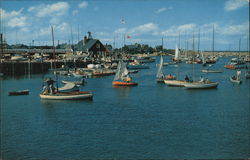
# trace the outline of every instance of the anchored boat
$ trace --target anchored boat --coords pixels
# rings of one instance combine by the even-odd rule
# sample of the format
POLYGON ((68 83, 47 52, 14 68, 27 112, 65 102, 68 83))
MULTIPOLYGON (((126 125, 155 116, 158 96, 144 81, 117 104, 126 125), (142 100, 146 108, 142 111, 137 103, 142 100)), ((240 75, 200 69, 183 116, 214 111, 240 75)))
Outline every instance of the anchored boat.
POLYGON ((129 72, 126 67, 126 63, 122 62, 124 61, 119 61, 119 64, 118 65, 116 74, 112 83, 113 86, 135 86, 139 84, 137 83, 132 81, 132 79, 129 75, 129 72))
POLYGON ((15 91, 9 92, 9 96, 13 96, 24 95, 29 95, 29 90, 18 90, 20 91, 15 91))
POLYGON ((49 95, 51 94, 41 94, 39 95, 41 99, 57 100, 70 100, 85 99, 91 99, 93 98, 93 94, 92 93, 87 91, 83 92, 84 91, 80 91, 78 92, 71 92, 63 93, 59 92, 49 95))
POLYGON ((217 82, 188 82, 190 83, 185 83, 184 86, 185 88, 190 89, 204 89, 215 88, 217 87, 219 83, 217 82))

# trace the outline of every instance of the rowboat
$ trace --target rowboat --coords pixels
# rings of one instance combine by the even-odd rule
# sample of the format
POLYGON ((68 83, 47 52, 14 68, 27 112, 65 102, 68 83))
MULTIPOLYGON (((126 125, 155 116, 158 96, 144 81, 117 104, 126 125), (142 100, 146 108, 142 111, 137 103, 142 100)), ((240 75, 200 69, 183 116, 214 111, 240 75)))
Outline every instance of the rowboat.
POLYGON ((201 71, 204 73, 222 73, 224 71, 222 70, 213 70, 209 69, 205 69, 201 71))
POLYGON ((242 82, 239 78, 238 80, 234 77, 236 76, 232 76, 231 78, 230 76, 230 80, 232 83, 241 84, 242 82))
POLYGON ((64 93, 58 92, 51 95, 49 94, 41 94, 39 95, 41 99, 56 100, 71 100, 86 99, 91 99, 93 98, 93 94, 92 93, 87 91, 83 92, 84 91, 80 91, 78 92, 72 92, 64 93))
POLYGON ((188 82, 190 83, 185 83, 184 86, 185 88, 190 89, 204 89, 215 88, 217 87, 219 83, 217 82, 188 82))
POLYGON ((18 90, 20 91, 15 91, 9 92, 9 96, 13 96, 24 95, 29 95, 29 90, 18 90))

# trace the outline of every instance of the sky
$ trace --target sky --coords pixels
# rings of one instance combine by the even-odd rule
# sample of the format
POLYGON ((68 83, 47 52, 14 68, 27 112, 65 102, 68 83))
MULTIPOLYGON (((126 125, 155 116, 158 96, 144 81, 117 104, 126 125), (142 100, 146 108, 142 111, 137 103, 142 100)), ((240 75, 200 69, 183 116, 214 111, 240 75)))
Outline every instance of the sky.
POLYGON ((51 28, 53 25, 56 44, 58 43, 76 43, 84 37, 89 30, 92 34, 93 38, 99 39, 104 44, 110 44, 114 47, 121 47, 124 43, 124 36, 126 45, 137 43, 143 44, 147 44, 153 47, 162 44, 162 37, 164 48, 175 48, 176 45, 183 49, 192 49, 193 38, 196 51, 198 48, 198 40, 200 43, 199 50, 212 50, 213 34, 213 26, 214 28, 214 34, 215 50, 239 50, 239 45, 241 51, 248 49, 249 35, 249 0, 91 0, 87 1, 83 0, 64 0, 60 1, 54 0, 0 0, 1 26, 1 32, 4 33, 7 44, 46 45, 52 45, 51 28))

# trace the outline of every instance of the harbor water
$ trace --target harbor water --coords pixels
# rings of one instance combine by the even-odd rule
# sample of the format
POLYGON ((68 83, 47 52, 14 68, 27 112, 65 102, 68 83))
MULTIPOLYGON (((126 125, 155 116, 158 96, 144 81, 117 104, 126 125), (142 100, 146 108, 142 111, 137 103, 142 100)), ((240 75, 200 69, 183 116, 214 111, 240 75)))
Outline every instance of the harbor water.
MULTIPOLYGON (((172 65, 164 67, 164 73, 178 74, 179 79, 184 79, 185 75, 193 75, 193 68, 195 73, 194 77, 207 77, 212 81, 218 81, 219 85, 216 89, 200 90, 191 90, 179 87, 170 87, 164 84, 157 84, 155 80, 156 70, 156 63, 160 63, 158 56, 155 63, 149 63, 150 69, 141 70, 135 74, 130 74, 139 85, 135 87, 125 87, 116 88, 112 87, 113 75, 99 78, 86 78, 87 84, 80 89, 84 91, 93 91, 94 95, 93 100, 74 100, 70 101, 50 100, 41 100, 39 96, 43 82, 46 78, 55 76, 50 73, 24 76, 20 77, 4 77, 0 80, 1 88, 0 96, 1 100, 1 159, 6 160, 65 160, 72 159, 76 160, 85 159, 245 159, 249 158, 249 137, 250 133, 249 122, 249 86, 250 80, 244 77, 245 69, 242 69, 242 75, 243 83, 239 85, 230 83, 229 77, 236 74, 236 70, 226 70, 223 66, 228 62, 230 58, 221 58, 213 67, 217 69, 223 69, 224 73, 212 73, 206 74, 201 72, 203 67, 199 64, 188 64, 182 63, 178 66, 172 65), (29 89, 31 94, 24 96, 8 96, 9 91, 29 89)), ((74 78, 59 76, 59 80, 74 78)), ((165 63, 170 57, 164 57, 165 63)))

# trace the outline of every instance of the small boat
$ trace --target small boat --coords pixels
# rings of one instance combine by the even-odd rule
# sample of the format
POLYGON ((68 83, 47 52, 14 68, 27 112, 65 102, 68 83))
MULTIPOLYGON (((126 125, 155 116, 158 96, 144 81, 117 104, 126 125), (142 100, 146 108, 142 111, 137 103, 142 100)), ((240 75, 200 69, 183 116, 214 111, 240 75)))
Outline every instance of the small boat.
POLYGON ((9 96, 13 96, 24 95, 29 95, 29 90, 18 90, 20 91, 15 91, 9 92, 9 96))
POLYGON ((66 84, 70 83, 74 83, 76 85, 84 85, 85 82, 83 78, 82 80, 78 81, 70 81, 62 80, 62 83, 66 84))
POLYGON ((238 80, 235 76, 231 76, 233 77, 230 77, 230 81, 233 83, 241 84, 242 82, 239 78, 238 80))
POLYGON ((126 67, 129 69, 149 69, 149 66, 147 66, 138 62, 137 60, 134 60, 134 62, 128 63, 130 64, 126 67))
POLYGON ((197 81, 199 82, 193 82, 185 83, 184 86, 185 88, 190 89, 204 89, 215 88, 217 87, 219 83, 217 82, 203 82, 197 81))
POLYGON ((183 86, 187 83, 189 83, 189 82, 182 80, 164 80, 164 83, 168 85, 169 86, 183 87, 185 87, 183 86))
POLYGON ((205 69, 201 71, 204 73, 222 73, 224 71, 222 70, 213 70, 209 69, 205 69))
POLYGON ((79 91, 79 87, 77 86, 73 83, 66 83, 63 87, 59 88, 58 87, 58 92, 68 92, 79 91))
POLYGON ((51 95, 49 94, 41 94, 39 95, 41 99, 56 100, 71 100, 86 99, 91 99, 93 98, 93 94, 90 92, 86 91, 82 92, 84 91, 77 91, 79 92, 74 92, 62 93, 58 92, 51 95))
POLYGON ((126 63, 122 62, 124 61, 119 61, 119 63, 117 69, 116 74, 112 83, 113 86, 136 86, 139 84, 137 83, 132 81, 132 79, 129 75, 129 72, 126 67, 126 63))

